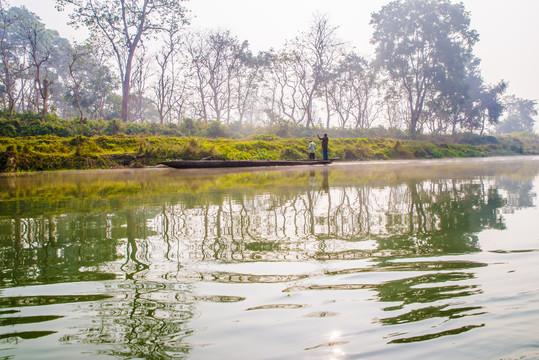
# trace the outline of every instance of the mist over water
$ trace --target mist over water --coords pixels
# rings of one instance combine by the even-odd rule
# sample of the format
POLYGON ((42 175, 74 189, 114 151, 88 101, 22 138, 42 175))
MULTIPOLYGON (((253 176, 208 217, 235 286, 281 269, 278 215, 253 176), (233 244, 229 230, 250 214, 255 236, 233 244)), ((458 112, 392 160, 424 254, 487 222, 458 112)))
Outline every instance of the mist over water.
POLYGON ((448 359, 534 358, 539 356, 537 328, 539 317, 539 230, 537 200, 539 181, 539 157, 406 161, 342 164, 312 167, 214 171, 162 169, 39 173, 0 176, 0 256, 2 263, 0 297, 0 358, 192 358, 278 359, 287 358, 448 359))

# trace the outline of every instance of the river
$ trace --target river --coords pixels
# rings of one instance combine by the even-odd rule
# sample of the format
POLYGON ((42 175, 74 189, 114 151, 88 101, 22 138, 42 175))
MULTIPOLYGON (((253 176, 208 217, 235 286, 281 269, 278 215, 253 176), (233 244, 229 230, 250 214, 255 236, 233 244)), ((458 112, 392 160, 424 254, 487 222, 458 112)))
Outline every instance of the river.
POLYGON ((539 156, 478 159, 336 163, 326 166, 240 170, 182 170, 163 168, 97 171, 71 171, 0 175, 0 359, 352 359, 539 359, 539 156))

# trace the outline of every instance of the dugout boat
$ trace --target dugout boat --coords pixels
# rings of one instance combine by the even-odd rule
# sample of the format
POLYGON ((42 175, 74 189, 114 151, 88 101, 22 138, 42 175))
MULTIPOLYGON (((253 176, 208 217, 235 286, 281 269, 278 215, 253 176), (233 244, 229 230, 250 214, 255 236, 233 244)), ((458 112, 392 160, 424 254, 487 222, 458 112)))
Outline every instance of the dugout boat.
POLYGON ((177 169, 204 168, 223 168, 246 167, 261 167, 284 166, 313 165, 326 165, 332 163, 333 159, 325 160, 319 159, 321 160, 171 160, 159 163, 177 169))

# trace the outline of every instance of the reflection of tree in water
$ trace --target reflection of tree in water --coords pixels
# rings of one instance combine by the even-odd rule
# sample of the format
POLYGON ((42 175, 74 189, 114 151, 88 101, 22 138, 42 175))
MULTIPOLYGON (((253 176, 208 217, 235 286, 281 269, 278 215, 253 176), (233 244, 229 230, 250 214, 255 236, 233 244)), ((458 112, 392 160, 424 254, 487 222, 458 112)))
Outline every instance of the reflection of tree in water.
MULTIPOLYGON (((66 214, 58 216, 42 215, 22 218, 0 219, 1 248, 0 254, 5 271, 1 273, 3 285, 53 284, 68 282, 113 280, 121 273, 125 274, 126 282, 111 281, 106 293, 100 294, 66 296, 16 297, 3 299, 1 306, 20 304, 36 308, 31 311, 40 314, 42 305, 61 304, 73 304, 77 302, 86 302, 88 306, 81 306, 79 311, 82 316, 89 310, 94 314, 91 328, 80 328, 67 337, 61 338, 64 343, 89 343, 114 345, 107 353, 119 357, 156 359, 184 357, 189 351, 189 346, 183 343, 189 332, 187 324, 193 313, 192 307, 193 297, 188 285, 172 285, 157 281, 146 281, 144 272, 148 269, 151 258, 148 237, 155 235, 146 225, 147 220, 156 216, 155 212, 144 210, 129 209, 110 214, 96 213, 66 214), (119 259, 118 267, 110 267, 119 259)), ((48 318, 54 319, 62 316, 51 317, 46 314, 40 316, 20 318, 27 323, 41 322, 48 318)), ((21 335, 17 333, 13 336, 44 336, 55 333, 54 327, 49 331, 21 335)))
POLYGON ((9 219, 0 219, 1 248, 0 252, 5 270, 0 275, 4 285, 11 284, 23 285, 77 281, 100 280, 113 277, 99 272, 95 270, 99 265, 116 259, 116 243, 107 238, 106 231, 107 216, 100 214, 74 214, 67 216, 37 215, 33 217, 16 217, 9 219))
MULTIPOLYGON (((158 223, 168 226, 153 229, 165 239, 176 239, 176 245, 189 249, 179 255, 194 259, 214 259, 227 261, 287 258, 291 253, 298 258, 334 258, 340 254, 345 258, 354 257, 354 253, 361 257, 365 256, 365 252, 355 252, 353 243, 376 240, 376 250, 394 254, 433 253, 463 253, 477 250, 477 233, 486 228, 504 229, 500 208, 506 204, 495 185, 475 180, 439 180, 435 182, 411 182, 406 185, 396 185, 392 187, 374 188, 367 185, 330 187, 325 191, 319 191, 310 186, 300 191, 275 191, 257 196, 227 196, 223 194, 218 202, 213 202, 220 197, 212 194, 212 200, 191 208, 180 202, 161 212, 158 223), (262 251, 253 252, 257 248, 262 251)), ((318 179, 323 182, 328 173, 324 171, 318 179)))
MULTIPOLYGON (((135 274, 141 271, 146 270, 150 267, 147 264, 142 262, 138 257, 137 231, 140 225, 145 225, 144 218, 140 221, 137 222, 135 218, 136 215, 134 209, 129 209, 125 211, 127 244, 126 251, 126 260, 121 269, 126 272, 126 277, 131 280, 135 274)), ((142 226, 142 239, 146 237, 144 233, 147 227, 142 226)), ((145 245, 144 241, 141 245, 145 245)))
MULTIPOLYGON (((477 251, 477 233, 486 228, 504 229, 504 225, 500 210, 506 203, 495 186, 489 187, 482 181, 459 181, 448 180, 433 182, 412 182, 408 184, 409 193, 392 193, 393 207, 388 211, 387 233, 377 237, 380 250, 400 251, 404 254, 459 254, 477 251), (400 197, 400 201, 394 200, 400 197)), ((449 320, 483 314, 482 307, 465 306, 459 298, 470 296, 481 293, 477 285, 471 284, 474 274, 465 270, 486 265, 466 262, 459 263, 440 261, 434 266, 426 262, 411 263, 405 262, 392 263, 391 258, 380 258, 376 267, 409 270, 426 270, 425 274, 393 280, 375 286, 379 301, 394 304, 383 309, 389 313, 396 312, 396 314, 379 320, 381 324, 397 326, 409 323, 439 318, 439 323, 434 326, 431 322, 427 334, 413 335, 395 330, 390 343, 399 343, 423 341, 443 336, 465 332, 485 325, 481 323, 463 324, 454 325, 449 320)))
MULTIPOLYGON (((300 192, 275 192, 256 197, 226 197, 218 204, 208 203, 195 209, 188 209, 179 204, 170 208, 183 218, 187 217, 190 221, 178 221, 173 215, 166 223, 183 224, 176 228, 170 228, 170 233, 181 243, 188 244, 201 238, 201 246, 193 248, 189 258, 213 259, 223 261, 259 261, 317 259, 352 259, 371 257, 378 259, 380 270, 385 272, 389 259, 418 254, 459 254, 477 251, 477 233, 486 228, 504 229, 504 224, 500 209, 506 204, 495 184, 479 180, 448 180, 416 182, 377 189, 366 185, 335 187, 328 186, 324 192, 312 187, 300 192), (356 245, 366 240, 376 240, 376 249, 358 249, 356 245)), ((425 274, 374 285, 379 301, 401 304, 384 309, 397 314, 378 320, 385 325, 396 325, 438 318, 441 323, 423 335, 401 334, 392 338, 391 342, 413 342, 469 331, 484 324, 474 322, 458 325, 447 320, 468 317, 474 319, 483 312, 481 307, 459 305, 459 299, 481 293, 477 285, 470 284, 475 275, 467 270, 484 264, 460 263, 439 267, 406 269, 404 264, 399 265, 402 271, 425 271, 425 274)), ((217 280, 212 274, 201 274, 207 281, 242 282, 242 274, 221 274, 217 280)), ((275 277, 260 278, 253 275, 244 275, 244 281, 273 281, 275 277)), ((171 216, 164 211, 161 216, 171 216)))
POLYGON ((477 238, 475 234, 486 228, 501 229, 505 227, 499 209, 506 204, 496 188, 485 188, 485 183, 444 181, 436 183, 408 183, 409 197, 406 202, 407 206, 406 213, 402 209, 390 209, 387 214, 387 235, 378 238, 381 249, 399 249, 422 253, 462 253, 472 251, 477 251, 477 238))
MULTIPOLYGON (((180 262, 180 258, 197 259, 215 259, 227 261, 286 258, 291 254, 299 259, 317 257, 321 258, 354 257, 353 243, 376 240, 377 249, 403 253, 467 252, 476 249, 475 234, 483 228, 503 228, 503 220, 498 209, 505 205, 498 191, 499 186, 491 181, 441 179, 429 181, 382 182, 374 188, 369 181, 361 179, 344 182, 341 174, 324 167, 302 173, 287 174, 279 181, 286 183, 284 187, 275 186, 263 191, 244 191, 241 184, 265 183, 280 184, 265 172, 232 176, 229 181, 237 185, 229 189, 226 177, 216 178, 226 186, 198 192, 182 192, 128 201, 112 198, 105 203, 92 198, 84 200, 84 205, 74 203, 69 216, 52 216, 52 220, 35 217, 0 220, 0 226, 7 227, 3 232, 25 237, 17 226, 24 228, 28 224, 45 234, 66 233, 61 224, 82 217, 102 225, 93 227, 95 234, 88 237, 85 232, 88 227, 84 221, 79 222, 80 233, 72 233, 71 239, 80 239, 82 247, 95 245, 96 251, 83 251, 86 259, 92 254, 106 255, 97 250, 109 247, 109 260, 115 257, 116 239, 127 238, 125 268, 127 273, 133 273, 151 263, 146 257, 146 241, 138 240, 135 248, 132 231, 148 233, 138 237, 143 239, 160 234, 160 239, 166 246, 164 259, 180 262), (76 211, 88 207, 105 209, 99 214, 84 214, 76 211), (113 222, 134 222, 145 225, 117 226, 113 222), (97 241, 82 241, 94 235, 97 241), (134 214, 122 212, 129 207, 134 214), (98 233, 106 231, 112 234, 98 233)), ((49 259, 72 249, 63 249, 61 234, 56 245, 47 247, 49 259), (54 254, 53 247, 62 249, 54 254)), ((38 210, 54 211, 54 206, 44 202, 32 202, 38 210)), ((153 186, 128 183, 128 188, 142 191, 153 186)), ((45 239, 43 245, 29 246, 27 250, 43 252, 47 248, 45 239)), ((94 265, 77 263, 69 273, 75 274, 78 267, 94 268, 94 265)), ((0 204, 0 213, 12 212, 10 203, 0 204)), ((123 194, 118 183, 106 187, 123 194)), ((85 194, 85 190, 80 184, 76 191, 85 194)), ((46 257, 40 254, 39 258, 44 264, 46 257)), ((525 204, 524 192, 519 203, 525 204)), ((357 256, 364 256, 364 252, 356 252, 357 256)), ((21 256, 20 252, 9 258, 21 256)))
MULTIPOLYGON (((141 209, 128 209, 124 211, 126 244, 125 251, 125 260, 121 267, 128 281, 120 284, 119 288, 111 289, 117 295, 111 300, 100 305, 104 310, 99 317, 99 332, 82 333, 80 341, 96 341, 103 344, 120 345, 109 353, 118 357, 155 359, 184 358, 189 352, 191 347, 183 342, 189 334, 188 322, 193 316, 192 294, 187 284, 175 284, 147 279, 146 274, 152 262, 152 244, 149 238, 155 235, 146 225, 149 216, 156 217, 155 212, 147 213, 146 209, 141 209)), ((155 276, 168 278, 168 273, 156 272, 155 276)), ((170 250, 169 238, 164 238, 166 245, 170 250)), ((169 226, 165 221, 164 226, 169 226)))
MULTIPOLYGON (((404 308, 404 306, 413 303, 432 303, 441 300, 473 295, 479 292, 475 285, 441 285, 446 282, 456 282, 469 280, 474 277, 472 274, 463 272, 440 272, 391 281, 377 287, 380 302, 397 302, 401 304, 387 308, 385 310, 396 310, 404 308), (423 286, 427 284, 440 284, 437 286, 423 286)), ((411 313, 390 318, 383 319, 383 323, 398 323, 407 319, 407 321, 414 321, 414 317, 410 314, 421 313, 415 310, 411 313)))
POLYGON ((92 328, 80 329, 78 333, 72 335, 65 342, 70 343, 81 342, 114 345, 107 353, 116 357, 154 359, 184 358, 190 352, 190 346, 185 340, 191 332, 188 324, 193 315, 193 298, 187 285, 174 285, 143 280, 131 280, 109 290, 114 298, 96 304, 99 315, 94 316, 92 328))
MULTIPOLYGON (((7 271, 0 274, 3 284, 30 284, 122 278, 126 281, 111 285, 107 294, 113 297, 91 303, 97 314, 93 320, 95 326, 79 330, 65 342, 90 342, 114 345, 114 356, 149 358, 184 357, 190 350, 185 340, 189 333, 188 321, 192 318, 197 299, 190 289, 189 279, 202 279, 206 281, 276 283, 301 279, 303 275, 264 275, 216 273, 188 273, 196 271, 188 264, 203 260, 230 262, 269 261, 301 261, 313 259, 343 259, 374 258, 383 272, 396 257, 404 258, 417 254, 458 254, 477 251, 477 233, 486 228, 502 229, 505 225, 500 211, 506 201, 492 180, 456 180, 408 181, 374 187, 364 182, 339 184, 328 169, 306 173, 302 184, 257 192, 229 189, 163 195, 131 202, 113 201, 100 212, 86 213, 82 205, 60 215, 50 215, 42 211, 15 217, 0 217, 0 255, 7 271), (366 248, 365 243, 375 244, 366 248)), ((448 319, 480 313, 480 309, 453 305, 452 300, 477 294, 481 290, 469 284, 472 276, 467 271, 475 264, 463 264, 460 268, 450 267, 431 271, 420 268, 401 269, 428 273, 373 286, 380 301, 400 304, 385 309, 391 315, 378 321, 383 324, 394 325, 434 318, 448 319)), ((468 325, 458 329, 443 329, 424 338, 402 337, 394 342, 418 341, 450 331, 466 331, 478 325, 468 325)), ((210 301, 240 301, 232 298, 211 297, 210 301)), ((519 204, 524 204, 528 191, 523 190, 519 204)), ((46 204, 48 210, 55 205, 46 204)))
POLYGON ((498 182, 502 188, 507 191, 507 212, 513 212, 517 209, 532 207, 534 206, 533 201, 538 194, 532 193, 533 187, 533 183, 530 181, 521 181, 509 178, 503 178, 498 182))

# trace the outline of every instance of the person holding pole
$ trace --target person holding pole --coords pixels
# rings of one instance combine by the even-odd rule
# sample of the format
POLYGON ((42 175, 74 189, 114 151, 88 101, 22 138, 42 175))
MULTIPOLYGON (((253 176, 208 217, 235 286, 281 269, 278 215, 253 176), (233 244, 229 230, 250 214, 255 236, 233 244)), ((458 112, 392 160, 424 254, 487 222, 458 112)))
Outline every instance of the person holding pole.
POLYGON ((323 159, 324 161, 328 161, 328 147, 329 139, 326 133, 325 133, 322 138, 317 134, 318 137, 322 142, 323 159))

